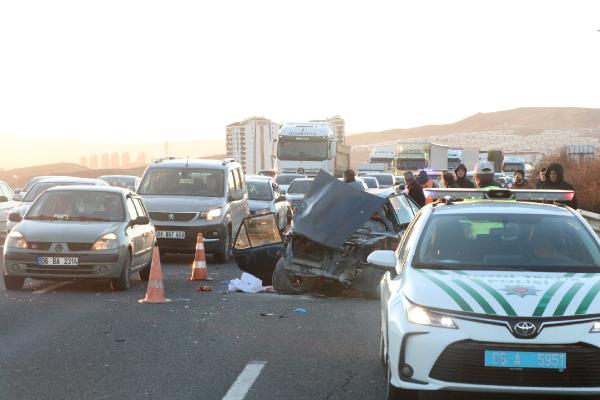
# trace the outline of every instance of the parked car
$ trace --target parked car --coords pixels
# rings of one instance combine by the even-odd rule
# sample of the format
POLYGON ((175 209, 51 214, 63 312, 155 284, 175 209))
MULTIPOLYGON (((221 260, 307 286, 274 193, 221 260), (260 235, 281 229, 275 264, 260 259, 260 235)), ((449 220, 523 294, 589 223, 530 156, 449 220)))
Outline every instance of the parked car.
POLYGON ((8 216, 12 208, 17 204, 14 200, 14 194, 10 186, 4 181, 0 181, 0 240, 3 239, 6 234, 9 230, 8 223, 8 216))
POLYGON ((377 179, 380 188, 386 188, 393 187, 395 183, 395 178, 393 174, 389 173, 378 172, 376 173, 368 173, 364 175, 361 175, 361 179, 363 177, 372 177, 376 179, 377 179))
POLYGON ((290 204, 292 208, 294 216, 301 214, 304 209, 304 204, 303 200, 305 195, 308 191, 314 178, 295 178, 291 183, 286 193, 286 197, 290 204))
POLYGON ((288 189, 290 185, 295 179, 300 178, 306 178, 307 176, 302 174, 290 173, 286 173, 284 174, 280 174, 275 176, 275 181, 279 187, 282 194, 286 194, 288 189))
POLYGON ((290 205, 285 196, 280 193, 276 184, 273 179, 266 179, 264 176, 260 178, 247 177, 246 182, 248 190, 249 207, 250 215, 273 213, 276 217, 277 221, 277 225, 282 231, 285 230, 288 224, 290 213, 290 205))
POLYGON ((21 201, 18 203, 10 210, 9 219, 7 226, 8 232, 22 219, 29 209, 31 205, 38 196, 45 191, 53 187, 62 186, 85 185, 104 186, 108 186, 107 182, 97 179, 93 179, 83 178, 58 176, 60 177, 44 177, 40 179, 36 179, 34 183, 30 186, 21 201))
POLYGON ((380 187, 378 182, 376 178, 371 176, 361 176, 360 178, 367 186, 367 188, 372 189, 379 189, 380 187))
POLYGON ((126 175, 107 175, 97 178, 106 182, 111 186, 125 188, 130 190, 136 192, 139 185, 141 181, 141 177, 126 175))
POLYGON ((214 160, 184 159, 169 158, 157 160, 146 169, 138 191, 149 210, 151 219, 155 226, 160 252, 185 253, 195 252, 198 233, 202 233, 206 251, 213 254, 220 263, 229 261, 232 238, 244 218, 249 215, 248 199, 245 178, 241 165, 230 158, 222 161, 214 160))
POLYGON ((7 236, 4 253, 4 285, 9 290, 21 289, 26 278, 46 279, 51 278, 72 279, 109 279, 114 290, 127 290, 130 285, 130 273, 139 272, 141 280, 148 280, 153 249, 155 244, 155 235, 142 200, 131 191, 107 186, 64 186, 47 189, 36 199, 18 226, 7 236))
POLYGON ((276 290, 290 294, 332 289, 352 288, 371 296, 377 296, 378 284, 384 272, 367 264, 367 256, 374 249, 395 249, 406 227, 420 208, 404 194, 397 194, 393 191, 383 192, 379 196, 357 190, 322 171, 316 178, 306 196, 307 211, 297 217, 291 231, 284 235, 277 229, 276 217, 272 214, 252 216, 245 219, 237 234, 234 246, 234 257, 240 269, 258 277, 267 283, 272 283, 276 290))

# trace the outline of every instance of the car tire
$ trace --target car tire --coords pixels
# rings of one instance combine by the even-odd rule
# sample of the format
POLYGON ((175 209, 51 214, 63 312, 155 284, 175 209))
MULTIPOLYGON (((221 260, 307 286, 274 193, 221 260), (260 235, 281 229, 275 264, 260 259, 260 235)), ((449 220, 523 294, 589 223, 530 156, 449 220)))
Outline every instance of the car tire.
POLYGON ((11 276, 4 275, 4 283, 6 290, 21 290, 24 285, 25 277, 11 276))
POLYGON ((391 380, 391 366, 388 359, 386 357, 387 371, 387 375, 386 384, 387 388, 386 393, 386 400, 419 400, 419 392, 412 390, 406 390, 398 388, 392 385, 391 380))
POLYGON ((130 272, 132 261, 132 256, 130 252, 127 262, 123 268, 119 277, 115 279, 111 279, 111 286, 113 291, 127 291, 130 287, 130 272))
POLYGON ((151 268, 151 262, 138 272, 140 280, 146 282, 149 280, 151 268))
POLYGON ((380 362, 385 369, 387 366, 387 356, 385 350, 385 345, 382 331, 380 334, 379 351, 380 362))
POLYGON ((228 229, 226 239, 222 249, 220 252, 214 254, 215 261, 218 263, 229 263, 231 259, 231 234, 230 229, 228 229))
POLYGON ((282 256, 277 263, 274 271, 272 280, 273 288, 278 292, 285 294, 297 295, 310 291, 310 286, 304 282, 300 285, 296 286, 291 283, 288 273, 284 270, 285 260, 282 256))

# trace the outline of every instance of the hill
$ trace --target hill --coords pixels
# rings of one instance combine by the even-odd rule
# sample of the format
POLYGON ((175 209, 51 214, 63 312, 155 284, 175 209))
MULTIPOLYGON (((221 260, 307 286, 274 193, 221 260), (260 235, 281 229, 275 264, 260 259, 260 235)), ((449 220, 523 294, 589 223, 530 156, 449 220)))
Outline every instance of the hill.
POLYGON ((538 134, 545 130, 552 129, 596 129, 600 127, 600 109, 584 108, 548 107, 529 107, 488 113, 478 113, 454 123, 443 125, 429 125, 405 129, 394 129, 377 132, 360 133, 347 136, 346 141, 348 145, 364 145, 412 138, 440 136, 456 133, 462 133, 501 130, 511 130, 513 134, 526 135, 538 134))

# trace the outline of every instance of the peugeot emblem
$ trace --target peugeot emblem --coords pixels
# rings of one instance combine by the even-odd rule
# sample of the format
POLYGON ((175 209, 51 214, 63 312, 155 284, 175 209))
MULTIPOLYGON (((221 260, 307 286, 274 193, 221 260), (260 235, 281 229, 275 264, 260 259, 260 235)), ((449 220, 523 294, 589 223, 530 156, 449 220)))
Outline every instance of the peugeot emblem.
POLYGON ((169 221, 174 221, 175 219, 175 215, 173 214, 169 214, 168 219, 169 217, 169 221))
POLYGON ((537 328, 535 324, 531 322, 527 321, 521 321, 523 322, 519 322, 514 325, 514 330, 516 334, 522 337, 530 337, 536 334, 537 328))
POLYGON ((55 250, 57 253, 61 253, 63 251, 63 247, 60 243, 55 246, 55 250))

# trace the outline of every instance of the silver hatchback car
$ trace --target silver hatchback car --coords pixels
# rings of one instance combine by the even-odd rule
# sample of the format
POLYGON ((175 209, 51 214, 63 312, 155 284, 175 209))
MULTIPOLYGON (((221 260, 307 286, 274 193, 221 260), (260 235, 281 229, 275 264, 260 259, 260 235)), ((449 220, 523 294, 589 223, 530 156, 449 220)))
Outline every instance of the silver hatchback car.
POLYGON ((132 192, 122 188, 94 186, 67 186, 48 189, 36 199, 22 221, 7 236, 4 248, 4 282, 7 290, 21 290, 26 278, 47 279, 109 279, 114 290, 127 290, 130 285, 130 274, 138 270, 141 280, 148 280, 152 255, 155 244, 155 233, 141 198, 132 192))

